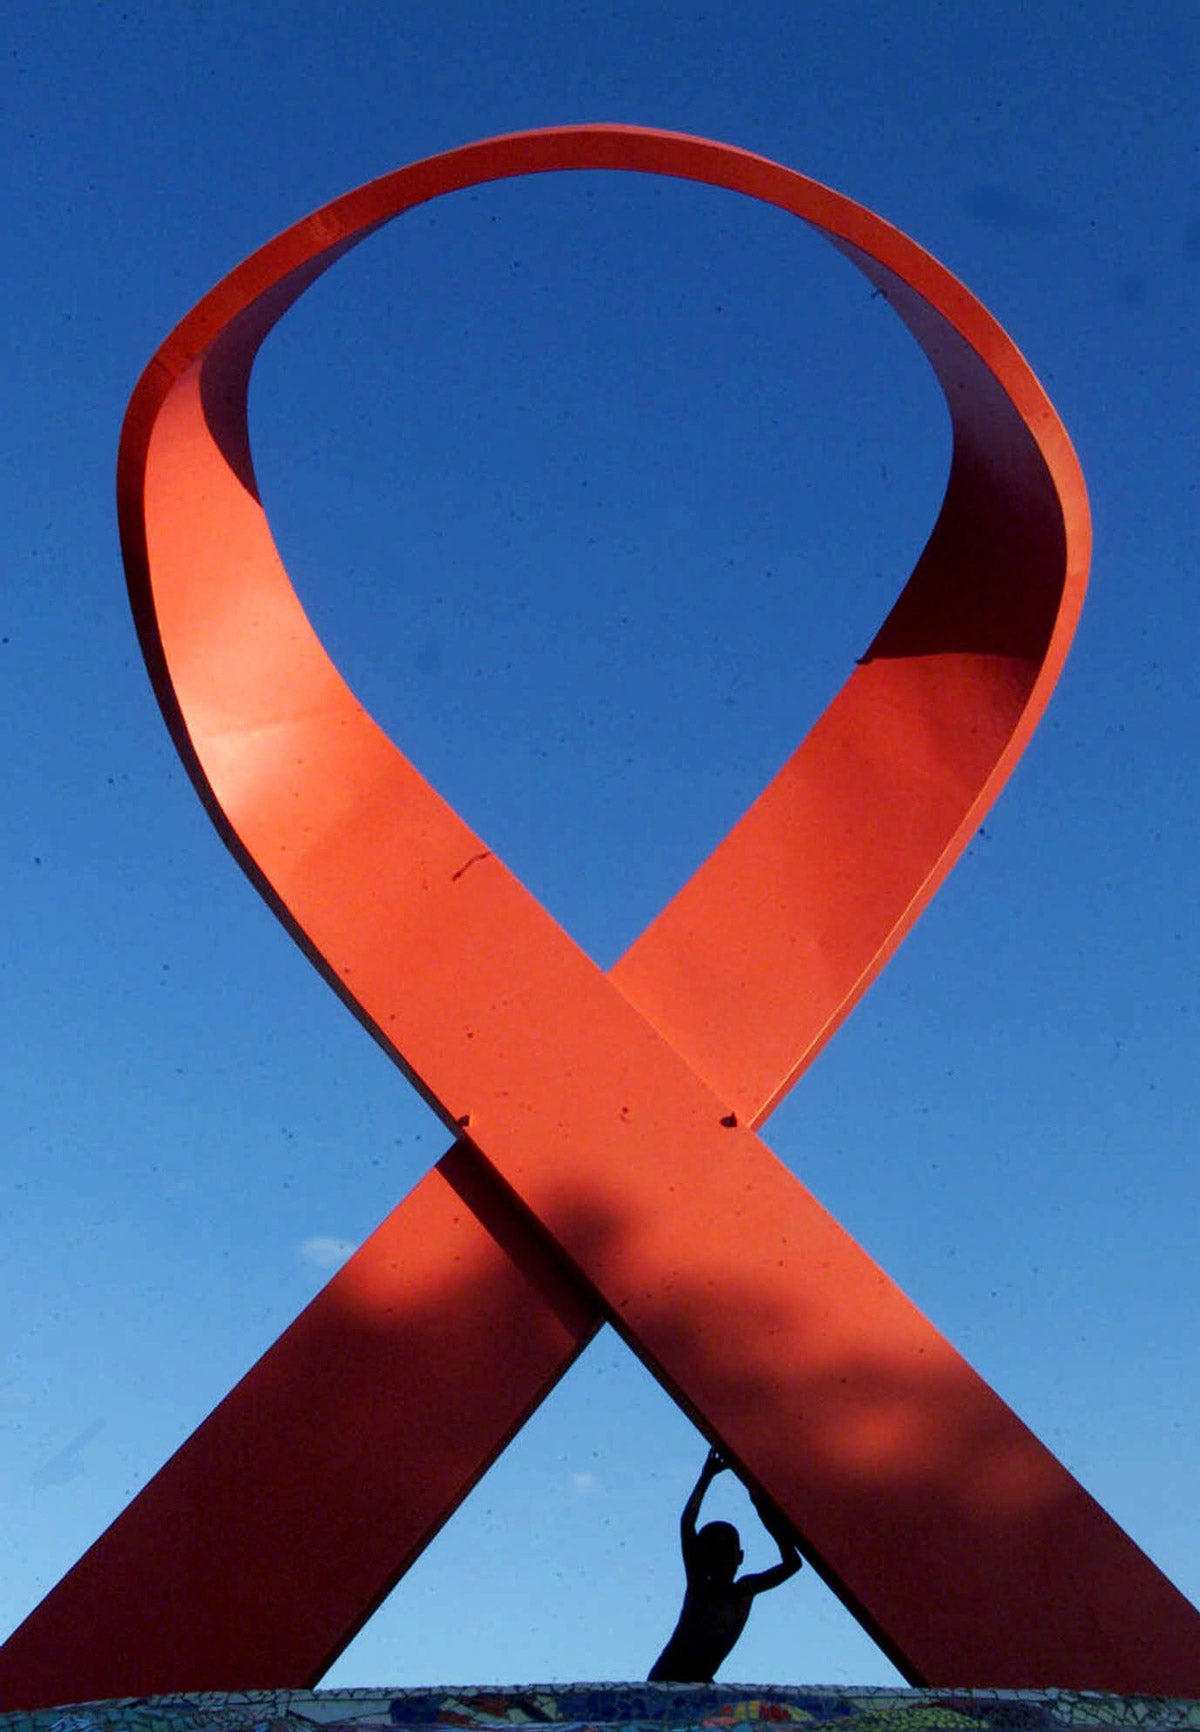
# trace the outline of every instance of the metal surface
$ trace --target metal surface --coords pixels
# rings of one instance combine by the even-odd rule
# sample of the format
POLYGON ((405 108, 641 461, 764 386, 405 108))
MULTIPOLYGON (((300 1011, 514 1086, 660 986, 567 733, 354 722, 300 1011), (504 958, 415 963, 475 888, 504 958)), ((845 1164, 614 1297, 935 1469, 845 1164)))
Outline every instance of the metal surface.
POLYGON ((1200 1616, 756 1137, 759 1126, 881 968, 966 844, 1030 737, 1061 667, 1082 598, 1090 537, 1084 486, 1066 435, 1033 375, 993 319, 938 263, 876 216, 792 171, 724 145, 630 128, 584 126, 490 140, 405 169, 339 199, 256 253, 201 302, 156 354, 133 395, 121 444, 119 502, 124 553, 142 644, 169 727, 200 795, 239 862, 336 990, 462 1139, 0 1650, 0 1706, 173 1690, 312 1684, 604 1319, 611 1320, 664 1386, 795 1523, 807 1555, 913 1682, 1200 1694, 1200 1616), (943 510, 914 573, 867 655, 784 770, 606 978, 378 730, 330 663, 291 589, 255 491, 246 424, 247 379, 262 336, 317 275, 382 222, 433 196, 511 174, 602 167, 657 172, 725 186, 782 207, 820 229, 880 288, 931 359, 952 411, 955 451, 943 510))

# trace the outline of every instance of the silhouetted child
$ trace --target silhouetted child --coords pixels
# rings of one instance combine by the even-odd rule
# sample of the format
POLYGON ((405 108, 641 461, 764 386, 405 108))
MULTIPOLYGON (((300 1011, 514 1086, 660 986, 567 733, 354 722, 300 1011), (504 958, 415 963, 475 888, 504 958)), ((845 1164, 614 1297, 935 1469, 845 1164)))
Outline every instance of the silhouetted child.
POLYGON ((781 1563, 765 1571, 736 1577, 743 1555, 737 1528, 724 1521, 709 1522, 697 1533, 696 1518, 711 1480, 728 1465, 715 1448, 711 1450, 681 1516, 681 1542, 687 1583, 683 1605, 675 1630, 649 1675, 649 1681, 710 1682, 744 1630, 755 1595, 781 1584, 802 1567, 791 1531, 780 1514, 765 1500, 750 1494, 758 1515, 779 1548, 781 1563))

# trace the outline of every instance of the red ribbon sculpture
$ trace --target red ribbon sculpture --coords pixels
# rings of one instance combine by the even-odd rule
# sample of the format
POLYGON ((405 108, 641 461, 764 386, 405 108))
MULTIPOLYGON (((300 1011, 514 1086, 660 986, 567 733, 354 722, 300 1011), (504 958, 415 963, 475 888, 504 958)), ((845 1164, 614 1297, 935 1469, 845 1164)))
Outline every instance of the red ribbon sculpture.
POLYGON ((0 1707, 200 1689, 312 1685, 326 1669, 604 1320, 611 1322, 682 1407, 794 1524, 810 1561, 914 1683, 1066 1687, 1200 1696, 1200 1616, 754 1134, 889 957, 971 836, 1029 739, 1060 671, 1084 589, 1090 526, 1079 465, 1051 405, 1009 338, 961 285, 909 239, 850 201, 774 163, 714 142, 623 127, 576 127, 493 139, 408 167, 336 200, 256 253, 207 296, 159 349, 133 395, 120 448, 119 505, 125 560, 144 654, 178 750, 226 843, 314 963, 460 1138, 0 1651, 0 1707), (926 550, 868 653, 793 757, 715 852, 606 977, 385 738, 345 685, 299 607, 257 496, 246 428, 248 376, 264 334, 325 269, 383 222, 437 195, 511 175, 601 167, 652 172, 727 187, 791 212, 826 234, 886 297, 928 355, 950 404, 955 446, 946 497, 926 550))

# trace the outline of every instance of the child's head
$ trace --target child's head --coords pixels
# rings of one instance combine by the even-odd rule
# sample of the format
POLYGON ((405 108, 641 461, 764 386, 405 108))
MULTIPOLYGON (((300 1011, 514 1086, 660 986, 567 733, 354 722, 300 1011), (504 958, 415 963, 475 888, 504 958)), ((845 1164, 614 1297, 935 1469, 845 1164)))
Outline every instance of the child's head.
POLYGON ((732 1583, 743 1557, 738 1530, 728 1522, 716 1520, 704 1525, 696 1535, 696 1549, 702 1571, 710 1579, 732 1583))

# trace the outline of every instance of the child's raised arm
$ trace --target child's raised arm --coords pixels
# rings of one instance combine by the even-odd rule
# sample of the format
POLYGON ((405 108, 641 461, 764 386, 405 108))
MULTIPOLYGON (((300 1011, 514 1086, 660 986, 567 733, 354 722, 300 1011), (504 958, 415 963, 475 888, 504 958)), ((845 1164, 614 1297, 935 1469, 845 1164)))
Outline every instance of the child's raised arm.
POLYGON ((726 1469, 728 1465, 716 1447, 711 1447, 697 1481, 683 1508, 680 1524, 682 1548, 686 1567, 693 1559, 697 1517, 706 1491, 717 1474, 726 1469))
POLYGON ((763 1525, 780 1550, 780 1563, 767 1570, 745 1575, 739 1578, 737 1586, 752 1595, 774 1588, 798 1572, 803 1567, 791 1525, 771 1501, 763 1494, 750 1491, 749 1495, 763 1525))

